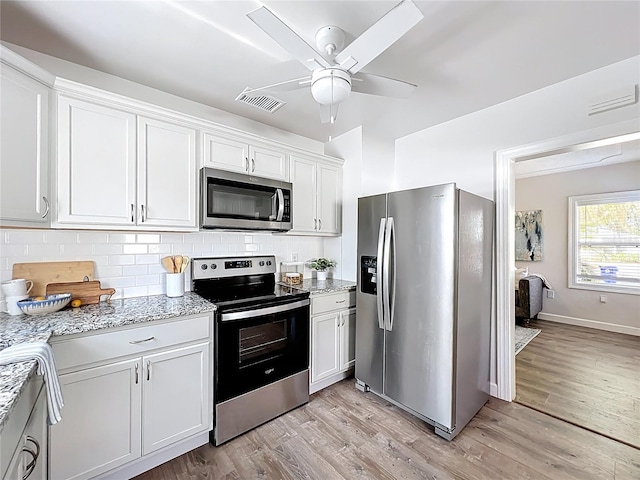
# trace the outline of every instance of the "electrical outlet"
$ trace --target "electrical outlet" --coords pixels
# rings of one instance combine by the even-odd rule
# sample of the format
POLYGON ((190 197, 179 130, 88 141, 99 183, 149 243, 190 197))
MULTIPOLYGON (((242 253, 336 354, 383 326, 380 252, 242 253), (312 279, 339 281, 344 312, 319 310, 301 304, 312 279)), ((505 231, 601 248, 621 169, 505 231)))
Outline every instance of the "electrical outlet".
POLYGON ((600 303, 607 303, 607 296, 605 295, 600 295, 600 303))
POLYGON ((552 299, 556 298, 555 297, 555 291, 553 290, 548 289, 547 292, 547 298, 552 299))
POLYGON ((292 255, 291 253, 291 259, 293 262, 297 262, 299 257, 297 253, 293 253, 292 255))

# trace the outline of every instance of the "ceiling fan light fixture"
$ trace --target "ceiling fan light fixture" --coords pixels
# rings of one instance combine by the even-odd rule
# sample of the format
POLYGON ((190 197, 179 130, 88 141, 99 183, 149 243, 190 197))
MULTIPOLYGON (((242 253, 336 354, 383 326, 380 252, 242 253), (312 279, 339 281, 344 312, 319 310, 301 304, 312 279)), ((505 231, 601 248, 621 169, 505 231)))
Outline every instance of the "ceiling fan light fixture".
POLYGON ((311 90, 313 98, 319 103, 323 105, 332 105, 340 103, 348 97, 351 91, 351 79, 349 73, 337 68, 327 68, 314 71, 312 75, 311 90))

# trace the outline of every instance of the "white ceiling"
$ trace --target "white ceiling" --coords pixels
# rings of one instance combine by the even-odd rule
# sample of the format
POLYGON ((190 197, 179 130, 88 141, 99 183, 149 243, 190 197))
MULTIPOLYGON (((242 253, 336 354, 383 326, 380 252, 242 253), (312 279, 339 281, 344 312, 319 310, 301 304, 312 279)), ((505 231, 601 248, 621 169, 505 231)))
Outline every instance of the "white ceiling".
POLYGON ((410 99, 392 99, 354 93, 341 105, 335 125, 320 125, 318 108, 307 89, 276 94, 288 104, 273 114, 233 101, 246 86, 257 87, 308 75, 308 71, 245 16, 264 3, 311 45, 315 45, 314 34, 322 25, 333 24, 346 30, 348 44, 398 2, 378 0, 346 1, 153 1, 1 1, 0 39, 74 62, 321 141, 361 125, 390 138, 399 137, 619 61, 640 54, 640 1, 507 1, 415 1, 425 17, 415 28, 362 70, 418 84, 418 89, 410 99))

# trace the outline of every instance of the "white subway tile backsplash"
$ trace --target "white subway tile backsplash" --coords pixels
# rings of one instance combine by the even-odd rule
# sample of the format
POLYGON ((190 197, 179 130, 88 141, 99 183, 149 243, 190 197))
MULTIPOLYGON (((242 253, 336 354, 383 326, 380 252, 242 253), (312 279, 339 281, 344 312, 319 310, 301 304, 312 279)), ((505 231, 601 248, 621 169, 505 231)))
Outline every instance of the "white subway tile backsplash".
POLYGON ((109 243, 136 243, 136 234, 132 233, 108 233, 108 239, 109 243))
MULTIPOLYGON (((302 262, 323 254, 323 239, 315 237, 302 237, 255 232, 230 232, 208 231, 189 233, 141 233, 86 231, 0 229, 0 280, 10 279, 13 264, 20 262, 79 260, 93 260, 96 264, 96 279, 101 281, 104 288, 111 287, 117 289, 114 298, 124 298, 137 296, 165 294, 165 271, 161 264, 161 258, 168 255, 187 255, 192 258, 214 256, 272 254, 276 256, 276 262, 289 261, 292 253, 297 253, 302 262)), ((189 266, 185 272, 185 289, 191 290, 191 270, 189 266)))
POLYGON ((127 245, 123 245, 123 254, 127 255, 146 254, 148 251, 148 246, 145 244, 125 244, 127 245))
POLYGON ((158 234, 137 234, 137 242, 140 243, 159 243, 160 241, 160 235, 158 234))

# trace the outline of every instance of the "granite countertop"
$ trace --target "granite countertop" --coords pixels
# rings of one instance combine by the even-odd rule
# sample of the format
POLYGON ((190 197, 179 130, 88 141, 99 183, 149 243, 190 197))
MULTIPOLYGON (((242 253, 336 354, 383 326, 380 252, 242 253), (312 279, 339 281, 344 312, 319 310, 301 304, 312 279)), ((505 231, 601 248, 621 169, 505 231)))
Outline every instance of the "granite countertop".
POLYGON ((330 293, 346 290, 355 290, 356 287, 356 283, 349 281, 330 278, 325 281, 318 281, 314 279, 303 280, 302 285, 293 285, 294 288, 309 292, 311 296, 319 294, 330 293))
MULTIPOLYGON (((104 302, 94 305, 88 305, 75 309, 67 309, 50 314, 39 316, 31 316, 27 315, 11 316, 5 313, 0 313, 0 351, 15 344, 39 341, 48 341, 51 337, 81 333, 148 322, 158 320, 213 311, 216 306, 198 295, 187 291, 183 297, 170 298, 163 295, 113 300, 109 303, 104 302)), ((0 366, 0 434, 3 429, 7 419, 18 400, 27 381, 36 373, 36 360, 0 366)))

